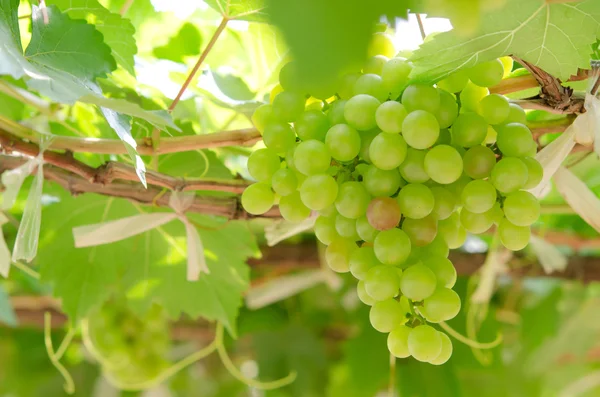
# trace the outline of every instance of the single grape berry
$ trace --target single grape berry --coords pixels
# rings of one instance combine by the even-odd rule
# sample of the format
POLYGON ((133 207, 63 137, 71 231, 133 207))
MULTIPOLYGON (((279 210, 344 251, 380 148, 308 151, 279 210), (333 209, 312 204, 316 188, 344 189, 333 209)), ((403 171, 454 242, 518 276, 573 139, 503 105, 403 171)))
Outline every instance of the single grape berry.
POLYGON ((430 326, 426 325, 420 325, 414 328, 413 328, 408 337, 408 346, 410 354, 419 361, 428 362, 438 357, 442 350, 442 339, 439 332, 430 326))
POLYGON ((436 288, 437 282, 435 275, 432 270, 422 264, 416 264, 405 269, 400 280, 400 287, 402 294, 413 301, 421 301, 432 295, 436 288))
POLYGON ((397 199, 400 206, 400 209, 405 216, 409 218, 418 219, 424 218, 432 212, 435 204, 435 199, 430 189, 426 186, 422 184, 408 184, 400 190, 397 199))
POLYGON ((397 168, 405 159, 407 151, 407 143, 401 135, 384 133, 382 132, 377 135, 373 140, 369 148, 369 156, 372 163, 377 167, 383 170, 391 170, 397 168))
POLYGON ((371 268, 367 273, 364 280, 367 293, 374 299, 379 302, 391 299, 398 293, 399 285, 399 276, 398 269, 394 267, 381 265, 371 268))
POLYGON ((276 152, 270 149, 264 148, 254 152, 249 156, 247 165, 250 175, 259 182, 269 182, 273 176, 280 168, 280 159, 276 152))
POLYGON ((333 240, 326 250, 325 255, 326 262, 331 269, 339 273, 344 273, 349 271, 349 265, 351 254, 358 248, 353 240, 340 237, 333 240))
POLYGON ((388 349, 392 355, 398 358, 405 358, 410 356, 408 345, 408 338, 410 333, 412 329, 404 325, 397 325, 390 333, 388 336, 387 343, 388 349))
POLYGON ((366 214, 371 198, 369 194, 362 183, 354 181, 349 181, 340 185, 335 203, 335 207, 340 214, 348 218, 356 219, 366 214))
POLYGON ((424 166, 427 173, 433 181, 442 184, 449 184, 458 180, 463 171, 463 163, 462 158, 458 151, 453 147, 446 145, 439 145, 428 151, 424 160, 424 166))
POLYGON ((409 255, 411 250, 411 243, 407 234, 403 231, 396 228, 391 229, 380 232, 376 237, 374 243, 374 248, 375 254, 378 260, 387 265, 400 265, 405 262, 409 255))
POLYGON ((347 102, 344 107, 344 117, 347 123, 352 127, 360 131, 366 131, 376 127, 376 111, 381 103, 378 99, 372 96, 364 94, 352 96, 347 102))
POLYGON ((328 130, 325 137, 325 143, 332 157, 339 161, 345 162, 353 160, 359 154, 361 146, 361 139, 359 133, 353 128, 346 124, 337 124, 328 130))
POLYGON ((247 212, 254 215, 261 215, 268 211, 273 205, 275 200, 275 196, 270 186, 264 183, 254 183, 246 188, 242 194, 241 201, 242 205, 247 212))
POLYGON ((439 323, 443 321, 447 321, 455 317, 459 313, 461 306, 460 298, 456 292, 448 288, 438 288, 431 296, 424 300, 421 311, 427 321, 434 323, 439 323))
MULTIPOLYGON (((369 315, 370 321, 373 328, 380 332, 390 332, 396 327, 404 321, 406 321, 406 313, 402 308, 399 302, 393 299, 389 299, 375 303, 371 308, 369 315)), ((368 286, 368 282, 364 283, 368 286)))
POLYGON ((389 197, 380 197, 372 200, 371 201, 368 206, 366 216, 369 224, 375 229, 380 231, 395 228, 401 220, 401 211, 397 200, 389 197))

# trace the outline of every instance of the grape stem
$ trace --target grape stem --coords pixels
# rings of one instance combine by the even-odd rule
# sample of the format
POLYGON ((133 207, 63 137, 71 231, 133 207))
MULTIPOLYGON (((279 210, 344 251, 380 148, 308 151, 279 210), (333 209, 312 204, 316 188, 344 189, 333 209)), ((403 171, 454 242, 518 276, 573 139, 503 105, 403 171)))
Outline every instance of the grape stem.
POLYGON ((495 340, 491 342, 479 342, 471 339, 459 333, 451 327, 445 322, 440 322, 439 324, 441 328, 453 337, 459 341, 471 347, 479 349, 491 349, 496 347, 502 343, 503 339, 502 335, 499 331, 495 340))
POLYGON ((426 35, 422 19, 420 14, 418 13, 415 14, 418 24, 422 39, 425 40, 426 36, 426 35))
POLYGON ((44 340, 47 354, 52 364, 59 372, 63 377, 65 382, 64 387, 66 394, 73 394, 75 391, 75 387, 73 379, 67 369, 59 361, 70 342, 73 336, 71 329, 61 344, 58 351, 55 353, 51 336, 51 312, 45 312, 44 317, 44 340))

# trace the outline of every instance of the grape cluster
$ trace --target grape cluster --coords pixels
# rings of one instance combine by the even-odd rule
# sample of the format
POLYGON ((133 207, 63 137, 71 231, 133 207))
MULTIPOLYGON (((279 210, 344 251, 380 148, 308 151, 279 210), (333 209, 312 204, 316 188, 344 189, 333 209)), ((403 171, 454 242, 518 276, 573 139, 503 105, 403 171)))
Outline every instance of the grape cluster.
POLYGON ((408 83, 412 65, 404 59, 377 54, 368 60, 361 73, 343 75, 334 90, 313 91, 294 80, 294 62, 289 63, 281 69, 280 84, 271 103, 263 105, 255 111, 253 122, 262 133, 266 148, 255 151, 248 160, 249 172, 258 182, 248 187, 242 195, 242 205, 252 215, 267 212, 278 199, 280 214, 288 221, 299 222, 317 212, 315 231, 317 238, 326 245, 326 261, 335 272, 350 272, 359 280, 357 289, 360 300, 371 307, 370 322, 376 330, 388 333, 388 348, 395 357, 408 357, 438 365, 448 361, 453 346, 448 336, 429 325, 450 320, 460 312, 461 300, 452 289, 456 281, 456 270, 448 257, 450 248, 459 248, 465 241, 467 233, 480 234, 497 225, 500 241, 510 250, 520 250, 528 244, 531 224, 539 217, 539 202, 526 189, 536 186, 542 178, 542 168, 534 158, 537 147, 525 122, 525 112, 501 95, 490 94, 488 88, 498 83, 513 64, 505 59, 487 62, 451 75, 434 86, 408 83))
POLYGON ((88 319, 88 332, 94 351, 107 374, 107 379, 116 380, 121 384, 132 385, 141 384, 156 378, 169 364, 165 357, 170 347, 170 338, 166 314, 160 306, 154 306, 142 317, 137 316, 123 304, 111 302, 106 304, 88 319))

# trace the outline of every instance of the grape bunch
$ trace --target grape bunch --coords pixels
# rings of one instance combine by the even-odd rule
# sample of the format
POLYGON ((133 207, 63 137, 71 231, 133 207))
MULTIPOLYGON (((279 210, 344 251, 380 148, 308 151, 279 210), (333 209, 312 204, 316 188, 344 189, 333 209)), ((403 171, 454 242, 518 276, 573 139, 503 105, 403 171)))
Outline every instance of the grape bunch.
POLYGON ((422 84, 408 84, 412 66, 406 59, 389 56, 389 46, 383 44, 385 36, 378 34, 372 47, 381 51, 368 59, 361 73, 344 74, 334 88, 311 89, 296 81, 293 61, 283 66, 272 103, 263 105, 256 110, 252 120, 262 135, 266 147, 253 153, 248 160, 249 174, 258 181, 246 189, 242 196, 242 205, 251 214, 264 214, 278 201, 280 213, 288 221, 299 222, 316 213, 315 235, 326 246, 326 261, 333 270, 340 273, 349 272, 358 280, 357 292, 361 301, 370 306, 370 322, 377 331, 388 333, 388 349, 398 358, 412 356, 418 360, 438 365, 447 361, 452 353, 452 344, 448 336, 429 325, 455 318, 461 307, 460 297, 452 289, 458 275, 448 256, 449 250, 462 246, 468 233, 481 234, 496 225, 501 243, 510 250, 521 250, 529 243, 531 225, 539 217, 539 204, 534 196, 525 190, 535 187, 542 179, 542 168, 534 158, 537 146, 525 122, 525 112, 501 95, 490 94, 488 88, 499 83, 513 64, 509 59, 496 60, 454 73, 434 86, 422 84))
POLYGON ((166 312, 159 306, 155 305, 142 317, 137 316, 121 303, 111 301, 103 306, 93 315, 88 318, 88 334, 93 348, 93 352, 97 357, 109 379, 124 385, 138 385, 155 379, 169 364, 165 357, 170 347, 170 337, 166 312))

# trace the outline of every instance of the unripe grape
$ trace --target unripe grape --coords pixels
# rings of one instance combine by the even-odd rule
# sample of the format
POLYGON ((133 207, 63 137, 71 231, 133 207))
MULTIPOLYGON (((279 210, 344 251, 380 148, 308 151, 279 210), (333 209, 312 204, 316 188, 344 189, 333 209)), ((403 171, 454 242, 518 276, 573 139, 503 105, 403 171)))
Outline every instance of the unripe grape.
POLYGON ((409 238, 405 232, 396 228, 391 229, 380 232, 376 237, 374 243, 374 249, 377 259, 381 262, 387 265, 399 265, 405 262, 409 255, 411 250, 411 243, 409 238))
POLYGON ((442 184, 449 184, 457 180, 461 176, 463 169, 462 157, 455 148, 447 145, 439 145, 428 151, 425 157, 424 166, 427 173, 435 182, 442 184))
POLYGON ((246 188, 242 194, 241 201, 243 208, 249 213, 255 215, 261 215, 268 211, 273 205, 275 200, 275 196, 270 186, 264 183, 254 183, 246 188))
POLYGON ((476 179, 482 179, 489 176, 496 162, 496 157, 492 150, 485 146, 478 145, 472 147, 464 154, 463 158, 464 172, 470 177, 476 179))
POLYGON ((523 108, 516 104, 509 104, 509 114, 506 120, 505 119, 505 123, 518 123, 525 124, 527 120, 526 115, 526 113, 523 108))
POLYGON ((479 214, 487 211, 491 209, 496 201, 497 196, 495 187, 490 182, 483 180, 475 180, 468 183, 464 188, 461 195, 461 200, 463 205, 468 211, 479 214))
POLYGON ((338 195, 338 186, 334 178, 328 175, 322 174, 308 176, 301 186, 300 191, 302 200, 307 207, 313 210, 321 210, 333 204, 338 195))
POLYGON ((344 118, 350 126, 360 131, 366 131, 376 127, 376 120, 375 116, 377 108, 380 106, 380 101, 372 96, 364 94, 352 96, 347 102, 344 107, 344 118))
POLYGON ((436 277, 438 287, 451 288, 455 285, 457 278, 457 273, 455 268, 451 261, 447 257, 441 256, 431 255, 423 258, 422 263, 430 269, 432 270, 436 277))
POLYGON ((481 116, 485 119, 488 124, 494 124, 494 125, 503 123, 508 118, 510 110, 508 99, 501 95, 497 94, 492 94, 485 97, 480 101, 479 111, 481 116))
POLYGON ((447 218, 452 214, 455 209, 457 204, 456 197, 447 189, 443 187, 439 186, 434 186, 430 188, 435 200, 434 205, 431 215, 440 221, 447 218))
POLYGON ((460 114, 455 121, 452 127, 452 140, 454 144, 463 147, 472 147, 483 143, 487 134, 487 129, 488 125, 484 119, 476 113, 469 112, 460 114))
POLYGON ((368 163, 372 163, 370 156, 369 149, 370 151, 370 146, 373 140, 380 132, 379 130, 375 129, 370 131, 362 131, 360 135, 361 137, 361 148, 359 153, 359 157, 364 160, 368 163))
POLYGON ((263 133, 263 140, 267 148, 271 149, 277 153, 285 153, 294 147, 296 140, 296 136, 290 125, 283 123, 274 123, 266 126, 266 127, 263 133))
POLYGON ((325 255, 328 266, 333 270, 339 273, 344 273, 349 271, 349 265, 350 257, 354 250, 358 249, 354 241, 340 237, 333 240, 326 250, 325 255))
POLYGON ((448 128, 453 124, 458 115, 458 105, 456 99, 454 95, 442 89, 438 89, 440 96, 440 107, 438 111, 435 116, 439 124, 439 127, 443 129, 448 128))
POLYGON ((412 64, 403 58, 392 58, 383 66, 381 74, 384 86, 392 99, 396 99, 400 94, 409 81, 409 76, 412 69, 412 64))
POLYGON ((531 233, 529 226, 518 226, 510 222, 508 219, 504 218, 500 223, 498 227, 498 231, 501 243, 510 250, 515 251, 521 250, 527 246, 529 242, 531 233))
MULTIPOLYGON (((345 100, 336 100, 331 106, 327 114, 328 121, 330 126, 332 126, 345 123, 344 113, 345 105, 347 101, 345 100)), ((325 132, 326 133, 327 129, 325 132)))
POLYGON ((373 243, 379 231, 372 226, 369 221, 366 215, 362 217, 357 219, 356 223, 356 227, 358 235, 363 241, 373 243))
POLYGON ((279 81, 284 90, 289 91, 301 91, 301 85, 297 68, 297 64, 294 61, 284 64, 279 73, 279 81))
POLYGON ((406 312, 403 311, 401 305, 396 301, 392 299, 391 299, 375 303, 371 308, 369 316, 372 327, 380 332, 389 332, 399 325, 406 321, 406 312))
POLYGON ((416 219, 406 218, 402 225, 402 229, 409 237, 412 245, 419 247, 421 247, 431 243, 437 235, 437 220, 430 215, 420 219, 416 219))
POLYGON ((273 123, 277 121, 273 113, 272 105, 268 104, 263 104, 257 108, 254 112, 252 116, 252 122, 258 131, 262 134, 267 125, 273 123))
POLYGON ((431 113, 421 110, 416 110, 408 114, 404 120, 402 126, 403 137, 408 145, 416 149, 426 149, 432 146, 438 140, 440 127, 436 117, 431 113))
POLYGON ((459 92, 463 90, 467 84, 469 79, 467 73, 467 71, 463 69, 464 70, 459 70, 451 74, 437 84, 438 87, 451 93, 455 93, 459 92))
POLYGON ((395 101, 388 101, 381 104, 376 111, 376 119, 377 125, 383 132, 394 133, 400 133, 402 130, 402 124, 408 113, 407 112, 403 105, 395 101))
POLYGON ((419 361, 428 362, 438 357, 442 350, 442 339, 439 332, 430 326, 426 325, 420 325, 414 328, 413 328, 408 337, 408 346, 410 354, 419 361))
POLYGON ((385 101, 388 96, 387 92, 383 84, 382 78, 376 74, 365 74, 360 76, 355 83, 353 92, 355 96, 356 95, 365 94, 374 97, 380 101, 385 101))
POLYGON ((541 165, 535 158, 529 157, 525 157, 520 159, 526 164, 528 177, 527 181, 523 187, 523 189, 532 189, 538 186, 543 178, 543 169, 541 165))
POLYGON ((337 124, 328 130, 325 137, 325 143, 332 157, 339 161, 345 162, 353 160, 359 154, 361 146, 361 139, 359 133, 353 128, 346 124, 337 124))
POLYGON ((485 232, 490 229, 494 222, 493 218, 489 212, 479 213, 474 213, 470 211, 463 207, 460 214, 460 220, 463 227, 468 231, 474 234, 480 234, 485 232))
POLYGON ((369 306, 370 306, 374 305, 377 301, 370 297, 366 291, 365 284, 364 280, 360 280, 357 285, 357 294, 360 300, 365 304, 369 306))
POLYGON ((339 213, 335 218, 335 224, 336 232, 341 236, 345 238, 349 239, 353 241, 359 241, 360 239, 357 233, 356 228, 356 220, 345 217, 339 213))
POLYGON ((509 194, 505 199, 503 207, 504 213, 507 219, 512 223, 518 226, 528 226, 535 222, 539 218, 540 212, 540 205, 538 199, 530 193, 526 191, 519 191, 509 194))
POLYGON ((329 217, 323 216, 319 216, 316 220, 314 229, 317 239, 324 244, 327 245, 331 244, 332 241, 339 236, 336 230, 335 223, 335 216, 329 217))
POLYGON ((395 134, 390 134, 381 132, 373 140, 369 148, 369 154, 371 162, 377 167, 383 170, 391 170, 398 167, 404 160, 406 156, 407 148, 406 142, 402 136, 395 134))
POLYGON ((416 264, 405 269, 400 280, 400 287, 402 294, 412 301, 421 301, 432 295, 436 288, 437 282, 435 275, 432 270, 422 264, 416 264))
POLYGON ((292 222, 300 222, 304 220, 310 216, 310 209, 304 205, 300 197, 299 192, 295 192, 291 194, 283 197, 279 200, 279 209, 282 216, 285 220, 292 222))
POLYGON ((490 180, 497 190, 505 194, 514 192, 522 188, 528 180, 528 174, 527 167, 524 162, 517 158, 504 157, 496 164, 492 170, 490 180))
POLYGON ((528 127, 519 123, 510 123, 500 127, 498 131, 497 142, 498 147, 505 156, 512 157, 524 157, 529 155, 529 151, 533 140, 532 134, 528 127))
POLYGON ((408 347, 408 338, 410 333, 412 329, 404 325, 398 325, 392 330, 388 336, 387 341, 388 350, 389 350, 391 354, 398 358, 406 358, 410 356, 410 353, 408 347))
POLYGON ((402 180, 399 172, 395 169, 389 170, 382 170, 374 166, 369 166, 363 177, 363 183, 368 193, 376 197, 387 197, 392 195, 397 192, 400 187, 402 180))
POLYGON ((309 140, 299 143, 295 149, 293 156, 293 165, 297 170, 306 175, 312 175, 326 172, 331 163, 331 157, 326 145, 322 142, 315 140, 309 140))
POLYGON ((439 355, 435 358, 429 361, 430 364, 437 365, 441 365, 447 362, 450 358, 452 354, 453 350, 452 342, 448 336, 444 332, 439 332, 442 342, 442 348, 439 355))
POLYGON ((306 99, 304 96, 295 92, 283 91, 276 96, 272 104, 273 113, 274 117, 283 122, 293 122, 301 115, 304 110, 306 99))
POLYGON ((424 161, 426 152, 409 147, 405 159, 399 167, 400 173, 405 180, 410 183, 423 183, 429 180, 430 178, 424 167, 424 161))
POLYGON ((366 62, 363 71, 366 74, 375 74, 381 76, 383 67, 389 60, 389 58, 383 55, 377 55, 370 57, 366 62))
POLYGON ((350 99, 354 94, 354 86, 356 82, 360 76, 360 74, 352 73, 343 75, 341 78, 337 94, 344 100, 350 99))
POLYGON ((455 249, 461 247, 464 243, 467 237, 465 228, 461 224, 460 219, 460 215, 455 212, 448 218, 438 222, 438 235, 442 236, 448 245, 450 249, 455 249))
POLYGON ((366 276, 368 271, 372 268, 376 266, 382 265, 377 259, 374 252, 374 248, 370 246, 364 246, 352 252, 350 259, 349 265, 350 271, 354 277, 359 280, 363 280, 366 276))
POLYGON ((419 219, 423 218, 431 213, 435 204, 435 199, 432 192, 427 186, 420 184, 408 184, 400 190, 397 199, 402 213, 408 218, 419 219))
POLYGON ((295 130, 299 138, 304 141, 312 139, 324 141, 325 135, 330 127, 328 117, 321 110, 307 110, 301 114, 294 124, 295 130))
POLYGON ((399 269, 390 266, 380 265, 370 269, 364 279, 367 293, 374 299, 379 302, 391 299, 398 293, 399 285, 399 269))
POLYGON ((469 77, 472 82, 477 85, 481 87, 491 87, 498 84, 502 80, 504 73, 504 68, 502 62, 497 59, 490 61, 481 63, 473 67, 469 71, 469 77))
POLYGON ((467 111, 475 112, 479 111, 480 101, 489 94, 489 90, 483 87, 479 87, 471 82, 469 81, 465 87, 460 94, 461 112, 463 109, 467 111))
POLYGON ((461 306, 461 300, 457 293, 451 289, 447 288, 438 288, 431 296, 424 300, 421 311, 427 321, 434 323, 438 323, 452 319, 459 313, 461 306))
POLYGON ((276 171, 273 175, 271 181, 272 187, 275 192, 281 196, 286 196, 296 191, 298 187, 298 179, 296 176, 296 172, 289 168, 284 168, 276 171))
POLYGON ((407 87, 402 95, 402 103, 408 112, 412 112, 416 110, 423 110, 435 115, 440 108, 440 96, 438 90, 434 87, 421 84, 414 84, 407 87))
POLYGON ((265 148, 254 151, 249 157, 247 165, 250 175, 259 182, 269 182, 273 176, 280 168, 280 161, 279 157, 275 151, 265 148))
POLYGON ((369 57, 380 55, 390 58, 396 55, 396 50, 392 38, 387 34, 383 32, 378 32, 373 34, 372 38, 369 44, 367 53, 369 57))

